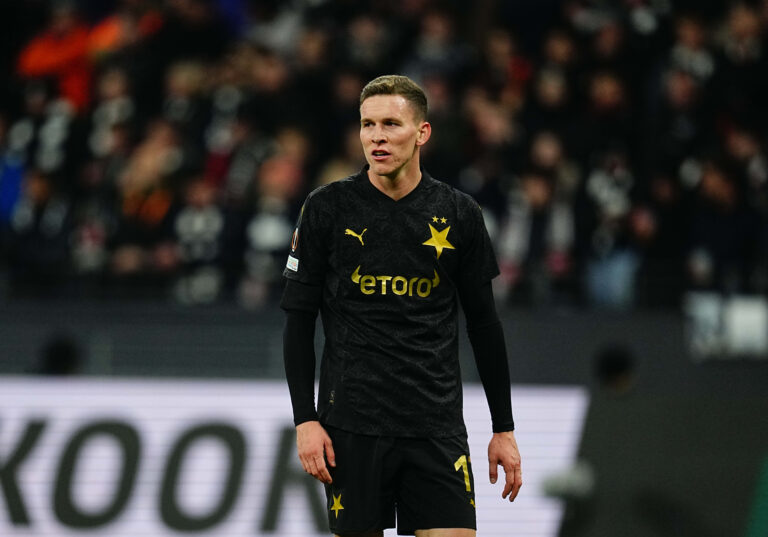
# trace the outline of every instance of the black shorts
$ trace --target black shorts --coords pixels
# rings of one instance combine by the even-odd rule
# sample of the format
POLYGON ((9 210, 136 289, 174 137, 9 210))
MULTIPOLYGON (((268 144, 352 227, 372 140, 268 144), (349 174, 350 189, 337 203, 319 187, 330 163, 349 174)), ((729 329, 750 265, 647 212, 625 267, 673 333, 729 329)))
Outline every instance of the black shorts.
POLYGON ((330 530, 340 535, 393 528, 396 520, 399 535, 413 535, 415 530, 437 528, 476 528, 474 485, 466 435, 443 438, 406 438, 359 435, 330 427, 325 427, 332 439, 337 468, 329 468, 334 483, 326 485, 330 530))

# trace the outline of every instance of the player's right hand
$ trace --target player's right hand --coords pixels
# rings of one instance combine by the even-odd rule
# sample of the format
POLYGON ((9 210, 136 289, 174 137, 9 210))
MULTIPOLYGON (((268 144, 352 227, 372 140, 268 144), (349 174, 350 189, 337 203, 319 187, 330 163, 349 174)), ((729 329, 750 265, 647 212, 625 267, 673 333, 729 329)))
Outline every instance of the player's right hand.
POLYGON ((326 463, 332 467, 336 467, 334 450, 329 435, 318 421, 307 421, 296 426, 298 456, 305 471, 322 482, 328 484, 332 483, 332 479, 328 470, 326 463))

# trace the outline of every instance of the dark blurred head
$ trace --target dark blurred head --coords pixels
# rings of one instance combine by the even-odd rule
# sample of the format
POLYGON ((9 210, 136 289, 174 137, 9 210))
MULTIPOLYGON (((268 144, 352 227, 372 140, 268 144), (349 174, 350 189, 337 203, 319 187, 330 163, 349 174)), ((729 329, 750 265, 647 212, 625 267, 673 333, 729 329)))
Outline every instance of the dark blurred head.
POLYGON ((594 363, 595 375, 600 385, 604 388, 620 393, 626 392, 631 386, 633 380, 635 367, 635 361, 634 356, 631 350, 622 344, 611 344, 602 348, 596 353, 594 363))
POLYGON ((39 374, 60 376, 73 375, 81 372, 82 366, 82 359, 79 348, 76 341, 70 336, 65 334, 58 334, 50 337, 43 345, 40 357, 39 374))
POLYGON ((550 63, 563 67, 570 65, 577 59, 577 47, 572 37, 566 30, 560 29, 555 29, 549 33, 545 39, 543 47, 545 60, 550 63))
POLYGON ((699 87, 692 75, 684 71, 675 69, 668 72, 664 79, 664 92, 665 98, 670 107, 676 110, 686 110, 691 108, 698 101, 699 95, 699 87))
POLYGON ((675 31, 677 42, 681 45, 694 50, 702 49, 705 45, 708 37, 706 28, 701 20, 694 14, 683 14, 676 19, 675 24, 675 31))
POLYGON ((549 207, 553 199, 554 187, 554 180, 549 172, 541 169, 529 168, 521 174, 520 180, 522 192, 531 208, 535 211, 541 211, 549 207))
POLYGON ((615 73, 610 71, 601 71, 596 73, 591 77, 589 87, 589 97, 594 111, 601 112, 611 112, 624 107, 626 96, 624 84, 620 77, 615 73))

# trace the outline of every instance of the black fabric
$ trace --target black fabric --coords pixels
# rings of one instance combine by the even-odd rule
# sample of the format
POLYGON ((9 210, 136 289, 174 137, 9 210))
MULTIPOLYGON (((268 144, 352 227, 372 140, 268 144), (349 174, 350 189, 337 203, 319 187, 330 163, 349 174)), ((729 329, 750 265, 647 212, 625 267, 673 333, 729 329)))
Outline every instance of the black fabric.
POLYGON ((333 533, 342 535, 367 533, 397 526, 398 535, 413 535, 416 530, 443 527, 476 529, 475 492, 470 453, 466 434, 443 438, 403 438, 354 434, 332 427, 326 427, 333 444, 337 466, 329 469, 334 483, 325 486, 330 529, 333 533))
POLYGON ((318 285, 306 284, 296 280, 291 280, 286 280, 281 301, 281 308, 287 311, 292 310, 304 311, 317 314, 320 308, 322 300, 322 287, 318 285))
POLYGON ((298 222, 284 276, 293 281, 322 288, 321 312, 325 336, 317 410, 322 423, 363 434, 444 437, 465 433, 458 354, 458 286, 478 286, 498 275, 498 269, 479 206, 470 197, 424 174, 416 189, 397 202, 373 187, 364 169, 358 174, 315 190, 307 199, 298 222))
POLYGON ((316 358, 314 348, 315 319, 317 314, 299 310, 287 310, 283 337, 284 366, 292 404, 295 425, 318 419, 314 398, 314 378, 316 358))
POLYGON ((479 287, 461 287, 459 293, 467 324, 467 330, 478 370, 488 403, 491 415, 493 432, 502 432, 515 430, 511 405, 509 368, 503 329, 495 307, 491 283, 487 282, 479 287))

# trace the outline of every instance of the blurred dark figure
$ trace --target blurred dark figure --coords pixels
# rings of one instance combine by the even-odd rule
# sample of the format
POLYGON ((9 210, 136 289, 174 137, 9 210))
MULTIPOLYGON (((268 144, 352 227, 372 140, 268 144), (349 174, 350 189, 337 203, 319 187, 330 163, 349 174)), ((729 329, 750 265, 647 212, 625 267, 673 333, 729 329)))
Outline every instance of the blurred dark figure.
POLYGON ((673 173, 660 170, 653 172, 648 185, 645 185, 644 200, 634 207, 630 215, 630 226, 636 243, 639 247, 642 256, 637 276, 637 304, 646 307, 677 307, 680 303, 680 298, 684 285, 684 248, 686 237, 686 228, 689 217, 689 207, 679 182, 673 173))
POLYGON ((510 193, 507 217, 501 230, 498 253, 502 274, 497 285, 497 291, 503 292, 512 303, 531 306, 562 303, 568 294, 571 271, 571 250, 574 229, 572 212, 569 204, 558 197, 556 180, 552 174, 540 169, 529 169, 521 175, 517 187, 510 193))
POLYGON ((471 59, 472 51, 468 46, 457 39, 453 21, 448 12, 436 10, 426 13, 422 18, 421 27, 412 52, 406 59, 402 68, 403 73, 417 80, 422 81, 429 76, 444 76, 454 83, 458 82, 465 73, 471 59))
POLYGON ((634 287, 639 258, 630 223, 630 218, 633 201, 632 195, 636 180, 626 154, 621 147, 602 153, 593 162, 577 195, 575 212, 577 229, 576 244, 584 275, 587 300, 594 306, 612 309, 626 309, 634 306, 635 296, 634 287))
POLYGON ((714 74, 716 65, 714 55, 710 49, 710 37, 706 26, 699 16, 693 13, 683 13, 675 19, 675 41, 669 52, 668 62, 671 68, 683 71, 691 75, 700 83, 708 82, 714 74))
POLYGON ((10 222, 8 252, 8 257, 11 292, 17 296, 54 296, 66 281, 69 269, 70 244, 69 240, 72 226, 72 212, 70 200, 55 187, 49 175, 37 169, 30 169, 25 173, 19 198, 13 207, 10 222))
POLYGON ((743 187, 730 167, 711 159, 704 163, 690 222, 691 228, 687 253, 687 265, 690 286, 695 289, 714 290, 725 293, 754 292, 754 284, 757 277, 755 273, 765 232, 758 213, 746 202, 743 187))
POLYGON ((599 386, 608 393, 615 395, 622 395, 628 393, 633 387, 635 380, 635 357, 630 349, 621 344, 611 344, 603 347, 597 351, 594 357, 594 373, 599 386))
POLYGON ((715 98, 722 110, 730 113, 739 118, 753 118, 764 123, 768 113, 764 104, 765 96, 768 91, 768 57, 766 53, 764 29, 758 11, 746 2, 734 2, 729 8, 719 39, 718 61, 714 83, 715 98))
MULTIPOLYGON (((430 122, 433 127, 433 133, 429 144, 423 147, 422 158, 426 169, 433 170, 434 174, 450 184, 455 185, 458 180, 458 172, 466 158, 466 149, 468 142, 468 137, 467 125, 460 115, 456 114, 457 104, 456 96, 447 78, 443 76, 436 75, 427 77, 422 84, 429 98, 429 106, 430 122)), ((357 138, 355 149, 359 155, 359 138, 357 138)))
POLYGON ((710 141, 713 131, 713 114, 706 101, 702 86, 693 75, 680 69, 670 69, 662 74, 658 84, 659 100, 650 107, 650 112, 643 120, 646 125, 645 138, 642 145, 645 151, 645 157, 637 164, 646 172, 645 166, 662 166, 672 169, 678 169, 688 157, 710 141))
POLYGON ((486 89, 491 97, 500 101, 506 106, 516 110, 524 104, 527 89, 533 74, 533 66, 531 60, 520 51, 514 35, 506 29, 497 27, 491 29, 486 32, 482 46, 481 57, 474 76, 474 82, 486 89))
POLYGON ((82 373, 84 365, 84 359, 77 341, 70 335, 62 333, 63 334, 54 334, 47 339, 42 346, 36 371, 37 374, 49 376, 69 376, 82 373))

